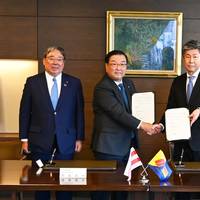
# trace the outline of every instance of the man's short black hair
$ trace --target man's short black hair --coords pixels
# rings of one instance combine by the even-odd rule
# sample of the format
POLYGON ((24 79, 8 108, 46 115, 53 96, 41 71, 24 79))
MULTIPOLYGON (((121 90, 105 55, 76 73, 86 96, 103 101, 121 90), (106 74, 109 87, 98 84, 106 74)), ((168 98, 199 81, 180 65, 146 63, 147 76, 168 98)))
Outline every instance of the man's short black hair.
POLYGON ((186 42, 183 47, 182 54, 183 55, 184 55, 186 51, 191 50, 198 49, 200 53, 200 42, 197 40, 189 40, 191 41, 186 42))
POLYGON ((128 57, 127 56, 123 51, 119 50, 114 50, 110 51, 110 52, 106 54, 105 59, 105 63, 107 63, 108 64, 111 57, 111 56, 116 55, 124 55, 126 59, 127 64, 128 62, 128 57))

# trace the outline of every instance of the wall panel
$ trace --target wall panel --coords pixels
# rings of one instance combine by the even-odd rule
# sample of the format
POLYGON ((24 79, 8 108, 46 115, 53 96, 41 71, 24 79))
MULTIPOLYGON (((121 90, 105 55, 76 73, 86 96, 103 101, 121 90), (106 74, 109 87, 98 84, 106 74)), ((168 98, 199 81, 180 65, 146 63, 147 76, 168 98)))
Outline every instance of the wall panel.
POLYGON ((118 0, 100 0, 102 1, 85 0, 84 2, 81 0, 61 0, 53 1, 49 2, 48 0, 38 0, 38 12, 39 16, 53 16, 80 17, 84 17, 88 16, 93 17, 105 17, 105 11, 110 10, 124 10, 143 11, 147 11, 162 12, 160 11, 169 12, 173 11, 176 12, 183 12, 187 18, 199 18, 199 0, 170 0, 166 1, 160 0, 122 0, 124 1, 118 0))
POLYGON ((9 16, 37 16, 37 0, 5 0, 1 0, 0 3, 0 15, 9 16))
POLYGON ((64 47, 67 53, 67 58, 70 60, 82 60, 83 64, 87 60, 98 60, 103 58, 105 51, 105 23, 103 19, 99 18, 85 18, 51 17, 38 17, 38 44, 39 56, 40 58, 44 50, 50 45, 59 45, 64 47), (47 35, 48 32, 48 37, 47 35))
POLYGON ((20 17, 0 16, 0 22, 1 20, 0 27, 1 32, 0 35, 0 59, 37 59, 37 22, 36 17, 20 17))
MULTIPOLYGON (((80 78, 83 85, 85 101, 86 131, 86 139, 83 152, 76 156, 86 159, 91 158, 90 143, 92 128, 92 121, 93 117, 92 110, 92 97, 94 86, 104 73, 103 65, 106 46, 106 10, 154 11, 159 12, 164 11, 169 12, 174 11, 183 12, 184 16, 183 29, 183 43, 192 38, 200 40, 200 14, 199 9, 200 7, 199 0, 171 0, 167 1, 159 0, 114 0, 103 0, 99 1, 89 0, 59 0, 55 1, 43 0, 1 0, 0 5, 0 58, 37 58, 41 60, 43 52, 49 45, 60 45, 65 48, 67 55, 67 59, 65 71, 80 78)), ((173 79, 171 78, 147 78, 141 77, 139 78, 132 78, 136 86, 138 91, 154 91, 156 95, 156 120, 159 120, 165 108, 170 87, 173 79)), ((162 147, 167 151, 167 144, 162 135, 150 137, 141 132, 140 136, 141 144, 141 153, 146 160, 162 147)), ((39 66, 39 71, 43 70, 43 66, 39 66)))
MULTIPOLYGON (((187 42, 188 40, 195 39, 200 40, 200 15, 199 18, 195 19, 185 19, 183 25, 183 43, 187 42)), ((200 9, 200 6, 199 7, 200 9)))

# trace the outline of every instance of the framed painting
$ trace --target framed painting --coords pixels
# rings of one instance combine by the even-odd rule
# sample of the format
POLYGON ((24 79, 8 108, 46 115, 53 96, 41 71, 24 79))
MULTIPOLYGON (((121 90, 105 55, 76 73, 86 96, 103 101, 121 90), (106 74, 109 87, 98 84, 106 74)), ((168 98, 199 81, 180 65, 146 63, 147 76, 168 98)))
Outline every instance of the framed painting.
POLYGON ((144 12, 122 11, 107 11, 107 52, 116 49, 124 51, 127 55, 129 59, 126 75, 129 76, 152 77, 174 77, 181 74, 181 64, 182 32, 182 28, 183 14, 180 12, 144 12))

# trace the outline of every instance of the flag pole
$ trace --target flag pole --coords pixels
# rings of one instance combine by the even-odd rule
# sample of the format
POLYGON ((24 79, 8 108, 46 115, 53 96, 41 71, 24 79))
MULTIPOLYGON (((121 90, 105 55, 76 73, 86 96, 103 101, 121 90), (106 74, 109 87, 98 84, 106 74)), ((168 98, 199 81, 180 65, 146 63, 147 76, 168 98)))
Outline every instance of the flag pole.
POLYGON ((142 171, 140 175, 142 176, 145 171, 146 176, 148 176, 148 174, 146 170, 148 168, 148 164, 145 168, 143 164, 142 164, 143 171, 142 171))
POLYGON ((140 175, 141 175, 141 179, 138 181, 141 182, 143 184, 145 184, 149 182, 149 179, 145 176, 148 176, 148 174, 146 170, 148 168, 148 164, 145 168, 143 164, 142 164, 143 171, 142 171, 140 175), (145 175, 144 173, 145 171, 145 175))

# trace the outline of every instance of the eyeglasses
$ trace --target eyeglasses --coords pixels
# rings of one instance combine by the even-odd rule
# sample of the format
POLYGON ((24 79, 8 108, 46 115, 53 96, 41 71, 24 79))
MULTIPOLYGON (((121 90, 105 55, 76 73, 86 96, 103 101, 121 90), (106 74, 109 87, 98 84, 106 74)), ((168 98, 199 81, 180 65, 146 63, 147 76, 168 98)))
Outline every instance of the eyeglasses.
POLYGON ((48 61, 48 62, 52 63, 56 61, 57 62, 63 62, 64 60, 64 58, 58 58, 50 57, 46 57, 48 61))
POLYGON ((127 67, 127 63, 109 63, 109 64, 112 68, 116 68, 119 67, 123 68, 127 67))
POLYGON ((188 60, 191 59, 196 60, 200 58, 198 55, 191 56, 189 55, 185 55, 184 58, 188 60))

